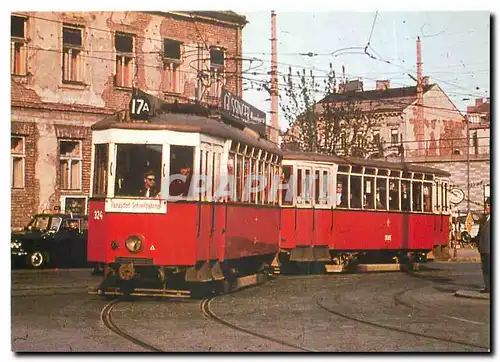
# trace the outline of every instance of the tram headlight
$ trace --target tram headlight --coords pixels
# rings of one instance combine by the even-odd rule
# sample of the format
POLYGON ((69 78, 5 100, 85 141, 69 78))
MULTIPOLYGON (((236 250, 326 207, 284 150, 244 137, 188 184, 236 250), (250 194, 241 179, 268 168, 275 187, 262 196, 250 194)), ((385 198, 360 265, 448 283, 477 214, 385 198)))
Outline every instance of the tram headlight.
POLYGON ((128 251, 132 253, 138 253, 142 248, 142 241, 138 236, 134 235, 132 235, 127 238, 125 242, 125 245, 128 251))

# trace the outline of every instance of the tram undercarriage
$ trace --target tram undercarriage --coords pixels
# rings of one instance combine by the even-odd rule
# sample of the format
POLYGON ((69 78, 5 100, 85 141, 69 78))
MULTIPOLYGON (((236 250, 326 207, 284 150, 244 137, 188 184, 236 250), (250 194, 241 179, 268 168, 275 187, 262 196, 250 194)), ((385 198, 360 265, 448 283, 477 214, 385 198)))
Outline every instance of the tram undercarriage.
MULTIPOLYGON (((414 264, 426 262, 429 254, 432 250, 355 250, 348 251, 329 249, 326 247, 297 247, 293 249, 281 249, 279 255, 280 273, 312 273, 345 272, 354 272, 358 271, 360 265, 388 265, 387 270, 397 270, 393 266, 399 265, 401 270, 410 268, 414 268, 414 264)), ((380 268, 375 267, 373 268, 382 271, 380 268)))
POLYGON ((198 263, 194 266, 158 266, 137 264, 132 261, 124 264, 110 263, 104 267, 104 279, 96 290, 92 290, 90 294, 96 294, 104 296, 145 296, 183 298, 203 296, 211 293, 223 294, 249 286, 264 283, 273 273, 271 264, 275 258, 275 254, 269 254, 231 260, 219 261, 215 260, 198 263))

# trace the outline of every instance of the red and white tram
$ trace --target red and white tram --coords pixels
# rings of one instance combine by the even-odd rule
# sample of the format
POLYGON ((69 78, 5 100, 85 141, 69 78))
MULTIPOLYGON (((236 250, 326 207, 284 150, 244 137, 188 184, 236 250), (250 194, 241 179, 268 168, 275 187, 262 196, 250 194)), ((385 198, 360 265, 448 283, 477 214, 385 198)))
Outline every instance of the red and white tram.
POLYGON ((380 262, 402 257, 410 253, 414 256, 425 254, 434 248, 447 245, 449 232, 449 208, 447 194, 449 173, 429 167, 355 158, 293 152, 284 152, 282 166, 284 178, 294 180, 289 188, 281 191, 282 225, 280 244, 282 261, 309 262, 320 262, 342 264, 354 256, 380 262))
POLYGON ((248 129, 244 130, 210 118, 189 114, 162 113, 139 123, 117 113, 93 125, 92 175, 92 192, 89 204, 88 260, 105 264, 105 280, 101 289, 111 286, 125 289, 136 286, 135 281, 159 280, 163 289, 168 288, 170 282, 200 282, 230 280, 235 277, 254 273, 270 264, 278 252, 280 219, 278 198, 270 199, 265 191, 246 196, 243 184, 248 174, 257 174, 270 180, 278 178, 282 152, 276 145, 248 129), (150 186, 150 195, 144 194, 145 186, 150 186))
POLYGON ((88 261, 105 264, 105 277, 99 291, 105 294, 136 293, 140 291, 166 291, 188 283, 217 282, 216 286, 226 291, 236 279, 267 270, 273 261, 290 262, 313 262, 317 265, 344 265, 354 258, 379 262, 424 254, 434 248, 447 245, 449 232, 448 173, 437 169, 413 165, 297 152, 282 152, 278 146, 243 125, 236 123, 231 125, 205 115, 160 112, 148 119, 138 121, 130 119, 129 113, 120 113, 107 117, 93 126, 92 171, 91 194, 89 209, 88 261))

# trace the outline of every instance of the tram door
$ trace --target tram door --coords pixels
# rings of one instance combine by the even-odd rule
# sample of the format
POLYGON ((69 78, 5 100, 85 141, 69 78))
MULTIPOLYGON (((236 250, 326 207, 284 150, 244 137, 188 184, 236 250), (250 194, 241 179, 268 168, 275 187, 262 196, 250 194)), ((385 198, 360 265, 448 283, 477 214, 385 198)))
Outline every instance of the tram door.
POLYGON ((224 229, 225 216, 226 210, 225 203, 219 201, 216 196, 220 181, 220 174, 223 149, 221 145, 206 143, 202 143, 199 152, 198 158, 200 174, 199 192, 197 196, 198 202, 198 211, 197 260, 203 261, 223 259, 224 255, 225 238, 224 229))

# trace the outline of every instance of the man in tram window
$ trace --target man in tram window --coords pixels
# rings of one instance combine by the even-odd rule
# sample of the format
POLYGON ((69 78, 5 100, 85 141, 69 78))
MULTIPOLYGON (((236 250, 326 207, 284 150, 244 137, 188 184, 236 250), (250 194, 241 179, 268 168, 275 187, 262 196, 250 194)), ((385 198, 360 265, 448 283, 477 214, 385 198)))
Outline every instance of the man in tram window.
POLYGON ((402 210, 405 211, 409 211, 410 209, 410 200, 408 187, 406 183, 404 182, 403 181, 402 186, 401 200, 402 210))
POLYGON ((389 190, 389 204, 390 210, 398 210, 399 208, 398 190, 397 189, 396 182, 390 180, 389 185, 390 189, 389 190))
POLYGON ((337 206, 343 207, 347 207, 347 203, 344 196, 343 189, 343 185, 342 183, 338 183, 337 186, 337 191, 336 195, 337 199, 337 206))
POLYGON ((185 181, 178 179, 174 179, 171 183, 169 187, 169 196, 186 196, 188 195, 191 182, 192 174, 192 169, 188 166, 184 166, 180 168, 180 175, 185 176, 185 181))
POLYGON ((143 188, 139 191, 139 196, 146 197, 155 197, 158 195, 159 191, 156 185, 156 176, 154 172, 155 171, 150 170, 144 174, 144 184, 143 188))
POLYGON ((432 211, 431 204, 431 190, 430 186, 426 185, 424 185, 423 194, 424 192, 424 212, 430 212, 432 211))
POLYGON ((385 197, 386 193, 385 192, 385 188, 379 185, 377 185, 376 200, 376 205, 377 209, 385 209, 385 197))

